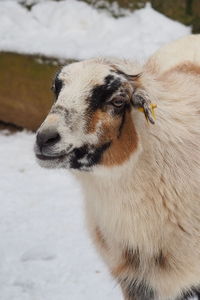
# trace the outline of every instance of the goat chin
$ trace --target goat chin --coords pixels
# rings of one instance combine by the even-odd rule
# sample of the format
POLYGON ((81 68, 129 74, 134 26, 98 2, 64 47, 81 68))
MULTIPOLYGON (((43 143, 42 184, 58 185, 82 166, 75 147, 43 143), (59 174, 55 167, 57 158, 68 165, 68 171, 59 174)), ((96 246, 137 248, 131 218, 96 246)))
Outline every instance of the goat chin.
MULTIPOLYGON (((137 299, 141 300, 154 299, 176 299, 188 291, 194 294, 200 285, 200 202, 199 198, 200 192, 200 70, 200 35, 185 38, 168 45, 153 55, 143 67, 142 74, 140 78, 140 86, 157 105, 155 125, 148 125, 144 119, 144 115, 136 110, 132 112, 132 118, 138 137, 138 144, 137 151, 121 164, 113 166, 101 166, 94 168, 93 172, 74 172, 78 179, 82 184, 85 196, 87 224, 93 240, 98 250, 108 266, 111 273, 120 284, 126 299, 137 299)), ((127 67, 131 70, 131 61, 127 67)), ((125 70, 128 65, 124 65, 125 70)))

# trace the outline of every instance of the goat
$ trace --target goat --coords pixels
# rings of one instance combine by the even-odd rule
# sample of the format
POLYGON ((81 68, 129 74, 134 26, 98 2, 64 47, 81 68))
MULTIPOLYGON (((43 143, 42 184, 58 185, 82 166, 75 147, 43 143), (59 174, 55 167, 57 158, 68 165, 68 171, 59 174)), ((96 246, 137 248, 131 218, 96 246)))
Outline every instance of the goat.
POLYGON ((183 60, 162 70, 160 60, 154 56, 143 67, 134 62, 116 59, 96 58, 74 63, 63 67, 54 80, 53 88, 55 95, 55 101, 47 117, 37 132, 35 148, 35 153, 40 166, 48 168, 69 168, 84 188, 86 218, 89 231, 97 249, 106 263, 112 275, 120 285, 126 300, 163 300, 186 299, 191 295, 198 295, 200 286, 200 113, 200 63, 183 60), (156 120, 154 120, 152 104, 157 104, 156 120))

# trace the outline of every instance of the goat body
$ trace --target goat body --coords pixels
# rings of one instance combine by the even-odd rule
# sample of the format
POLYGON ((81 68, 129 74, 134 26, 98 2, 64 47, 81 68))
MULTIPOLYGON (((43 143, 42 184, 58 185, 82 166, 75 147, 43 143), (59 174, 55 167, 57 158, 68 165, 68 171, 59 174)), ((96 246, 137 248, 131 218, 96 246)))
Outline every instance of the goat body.
MULTIPOLYGON (((200 284, 200 136, 200 57, 191 52, 187 52, 187 38, 171 46, 167 46, 179 55, 179 50, 182 51, 181 59, 173 57, 173 62, 169 62, 170 51, 161 50, 156 54, 142 67, 136 65, 130 61, 117 60, 113 63, 119 69, 118 74, 140 73, 134 84, 134 97, 142 95, 153 103, 157 104, 155 125, 149 125, 146 121, 143 114, 136 109, 128 109, 122 124, 123 128, 118 137, 104 149, 101 159, 101 163, 96 164, 89 172, 77 170, 72 171, 82 184, 85 197, 85 207, 87 224, 93 240, 99 252, 108 266, 111 273, 121 285, 126 300, 147 300, 154 299, 165 300, 185 298, 190 294, 195 294, 200 284), (185 45, 185 53, 180 49, 185 45)), ((89 117, 90 127, 90 139, 93 138, 93 130, 107 118, 104 109, 89 117), (102 122, 97 123, 97 119, 102 122)), ((200 49, 200 36, 188 37, 191 50, 191 39, 195 41, 196 48, 200 49)), ((106 122, 107 137, 113 133, 106 122)), ((64 101, 64 89, 58 101, 64 101)), ((119 120, 119 110, 115 116, 115 123, 119 120)), ((74 152, 80 158, 84 151, 74 152)), ((64 71, 59 78, 64 78, 64 71)), ((98 93, 93 88, 93 95, 98 93)), ((110 117, 115 114, 113 109, 110 117)), ((115 80, 115 86, 120 82, 115 80)), ((86 62, 85 69, 90 61, 86 62)), ((98 92, 103 90, 98 87, 98 92)))

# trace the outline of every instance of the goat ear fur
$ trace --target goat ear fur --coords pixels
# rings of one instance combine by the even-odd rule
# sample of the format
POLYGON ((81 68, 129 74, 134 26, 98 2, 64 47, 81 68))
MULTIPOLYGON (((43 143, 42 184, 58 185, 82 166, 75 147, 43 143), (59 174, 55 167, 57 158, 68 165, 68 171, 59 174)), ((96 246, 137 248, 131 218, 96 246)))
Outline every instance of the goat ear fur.
POLYGON ((154 118, 155 120, 154 111, 154 107, 155 109, 156 105, 152 104, 148 94, 147 95, 146 91, 140 88, 137 89, 133 92, 131 100, 131 104, 132 104, 134 108, 136 108, 140 110, 144 113, 146 120, 150 122, 151 124, 155 124, 154 118))

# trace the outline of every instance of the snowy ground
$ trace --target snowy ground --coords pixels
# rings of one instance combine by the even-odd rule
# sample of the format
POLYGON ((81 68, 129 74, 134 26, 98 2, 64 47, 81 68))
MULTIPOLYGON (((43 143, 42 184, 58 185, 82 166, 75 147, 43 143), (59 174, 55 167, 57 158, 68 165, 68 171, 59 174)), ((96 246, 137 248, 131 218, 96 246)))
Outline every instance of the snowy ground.
POLYGON ((16 1, 0 0, 0 50, 16 51, 24 53, 41 53, 47 55, 63 58, 72 58, 83 59, 98 55, 111 55, 128 58, 136 57, 141 59, 145 58, 163 44, 189 33, 191 29, 177 22, 173 21, 152 9, 148 4, 146 8, 138 10, 133 13, 127 13, 125 17, 116 19, 105 12, 100 12, 85 3, 80 1, 70 0, 57 2, 49 1, 43 1, 33 6, 29 12, 16 1))
POLYGON ((83 203, 79 186, 67 171, 42 169, 36 164, 33 152, 34 135, 24 132, 9 136, 5 136, 1 131, 0 136, 0 168, 1 172, 0 183, 0 235, 1 239, 0 248, 0 300, 7 300, 120 300, 120 293, 114 281, 111 280, 107 272, 106 268, 96 254, 86 233, 82 208, 83 203))

